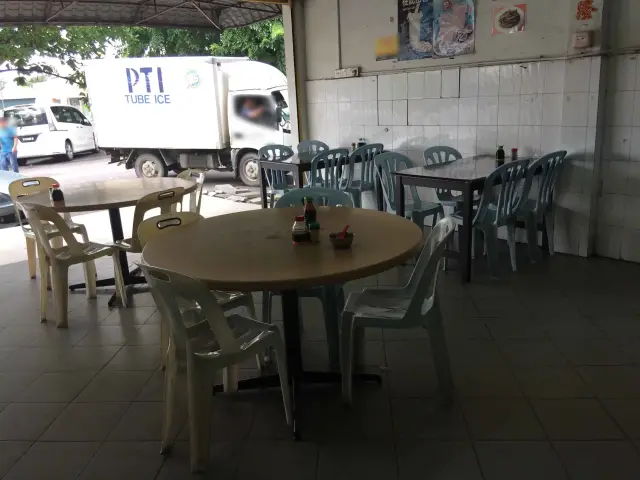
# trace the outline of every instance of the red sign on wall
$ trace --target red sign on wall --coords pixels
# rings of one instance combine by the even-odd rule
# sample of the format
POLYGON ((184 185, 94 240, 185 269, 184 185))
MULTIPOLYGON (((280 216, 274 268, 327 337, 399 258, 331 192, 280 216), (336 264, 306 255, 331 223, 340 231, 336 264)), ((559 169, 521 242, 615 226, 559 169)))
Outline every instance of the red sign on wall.
POLYGON ((577 20, 582 21, 589 20, 593 18, 593 12, 598 10, 593 4, 593 0, 580 0, 577 2, 576 17, 577 20))

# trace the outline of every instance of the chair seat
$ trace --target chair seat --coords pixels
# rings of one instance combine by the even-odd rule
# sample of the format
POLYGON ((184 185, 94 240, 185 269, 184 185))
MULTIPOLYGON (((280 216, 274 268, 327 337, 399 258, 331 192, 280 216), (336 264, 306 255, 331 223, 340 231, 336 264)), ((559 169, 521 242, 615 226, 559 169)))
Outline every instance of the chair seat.
POLYGON ((375 186, 374 183, 370 182, 363 182, 359 180, 356 180, 352 181, 350 186, 346 189, 347 192, 358 191, 362 192, 365 191, 373 191, 375 186))
MULTIPOLYGON (((411 298, 396 297, 391 295, 380 295, 371 291, 364 291, 360 293, 353 293, 349 295, 344 311, 352 312, 355 316, 362 317, 382 318, 396 320, 402 319, 406 314, 411 298)), ((402 294, 401 289, 397 293, 402 294)))
POLYGON ((418 211, 422 212, 426 212, 439 211, 442 207, 440 203, 436 203, 427 201, 422 201, 418 202, 410 202, 405 204, 405 212, 418 211))
MULTIPOLYGON (((90 242, 80 244, 82 247, 82 254, 89 258, 81 259, 79 260, 83 262, 89 259, 97 258, 103 256, 110 255, 113 251, 113 246, 90 242)), ((66 261, 74 257, 78 257, 78 253, 73 253, 67 245, 55 250, 56 261, 66 261)))
MULTIPOLYGON (((84 224, 79 224, 70 220, 66 222, 70 230, 74 233, 82 233, 86 230, 84 224)), ((50 224, 45 224, 44 229, 48 237, 55 236, 59 235, 58 229, 54 225, 50 224)), ((25 235, 35 238, 35 234, 31 226, 27 224, 23 224, 23 231, 25 235)))

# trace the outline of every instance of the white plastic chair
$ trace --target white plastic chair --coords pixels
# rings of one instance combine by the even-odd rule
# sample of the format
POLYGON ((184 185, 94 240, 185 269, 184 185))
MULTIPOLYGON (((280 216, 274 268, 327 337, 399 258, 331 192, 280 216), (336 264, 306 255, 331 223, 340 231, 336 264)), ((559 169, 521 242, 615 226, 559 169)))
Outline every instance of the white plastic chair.
POLYGON ((448 217, 439 221, 433 228, 420 254, 408 283, 404 287, 386 288, 366 288, 360 293, 353 293, 349 295, 342 317, 340 341, 343 401, 350 403, 352 398, 352 379, 354 348, 354 333, 357 328, 394 328, 399 329, 424 328, 428 330, 440 389, 444 400, 450 402, 453 390, 447 345, 445 340, 440 310, 438 304, 436 290, 439 263, 443 258, 445 247, 454 231, 454 222, 448 217))
POLYGON ((38 253, 41 275, 41 321, 46 321, 47 290, 47 279, 50 266, 51 268, 53 290, 57 315, 56 324, 58 328, 66 328, 68 324, 68 269, 71 265, 83 264, 85 271, 87 298, 96 298, 96 274, 94 260, 102 257, 111 255, 114 263, 116 294, 121 298, 122 304, 126 308, 126 297, 123 277, 118 256, 118 251, 112 246, 91 242, 79 242, 74 236, 64 219, 52 208, 37 204, 19 203, 32 228, 38 242, 38 253), (48 224, 53 226, 65 242, 66 246, 56 247, 52 245, 48 224))
POLYGON ((200 213, 201 202, 203 190, 203 186, 205 179, 205 175, 204 171, 196 169, 188 169, 181 172, 176 176, 178 178, 197 182, 197 189, 189 194, 189 207, 188 211, 198 214, 200 213))
MULTIPOLYGON (((25 196, 46 191, 59 183, 55 179, 48 177, 31 177, 16 180, 9 184, 8 191, 14 203, 16 216, 22 228, 26 243, 29 275, 31 279, 36 279, 36 266, 37 260, 36 249, 36 236, 31 226, 27 223, 23 223, 19 208, 17 204, 19 200, 25 196)), ((62 216, 72 233, 81 235, 84 242, 89 242, 87 231, 84 225, 73 222, 69 214, 63 214, 62 216)), ((59 247, 60 236, 57 230, 51 224, 45 225, 47 236, 54 239, 54 245, 59 247)))
POLYGON ((292 425, 291 400, 283 340, 278 328, 240 315, 225 316, 215 297, 205 285, 189 277, 165 270, 142 264, 141 268, 155 297, 160 300, 158 306, 164 316, 169 319, 171 327, 169 359, 165 375, 165 401, 161 453, 169 451, 181 425, 179 421, 182 416, 176 415, 180 398, 179 384, 183 382, 186 368, 190 436, 191 468, 192 472, 204 471, 209 460, 210 420, 212 402, 212 387, 217 371, 229 366, 238 364, 247 358, 252 357, 270 347, 275 351, 283 398, 286 421, 288 425, 292 425), (197 304, 200 310, 180 311, 179 300, 197 304))
MULTIPOLYGON (((204 218, 200 215, 192 212, 176 212, 148 218, 141 222, 138 228, 138 236, 142 249, 146 245, 149 240, 163 233, 178 227, 182 227, 204 218)), ((255 307, 251 293, 233 292, 214 291, 212 292, 220 306, 224 312, 237 308, 242 307, 246 308, 251 318, 256 318, 255 307)), ((161 330, 161 339, 162 367, 166 366, 166 359, 169 342, 169 334, 167 321, 162 317, 161 330)), ((261 363, 258 358, 258 367, 261 368, 261 363)), ((189 305, 187 308, 193 307, 193 305, 189 305)), ((158 304, 158 299, 154 298, 158 304)))
POLYGON ((151 210, 159 208, 162 214, 171 213, 173 206, 181 204, 184 194, 184 188, 180 187, 176 187, 168 190, 147 195, 141 198, 137 203, 134 212, 132 232, 133 237, 115 242, 115 247, 128 253, 142 253, 142 248, 138 236, 138 229, 140 224, 144 219, 145 214, 151 210))

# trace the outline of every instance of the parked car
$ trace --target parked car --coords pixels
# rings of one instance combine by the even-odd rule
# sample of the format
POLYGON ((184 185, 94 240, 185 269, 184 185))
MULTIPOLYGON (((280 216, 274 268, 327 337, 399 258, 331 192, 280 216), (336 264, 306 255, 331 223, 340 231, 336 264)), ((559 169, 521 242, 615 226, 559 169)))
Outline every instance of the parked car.
POLYGON ((98 151, 92 124, 78 109, 67 105, 38 105, 34 104, 9 107, 5 109, 3 115, 16 126, 19 140, 18 149, 18 159, 19 165, 25 165, 27 159, 36 157, 59 156, 67 160, 72 160, 77 152, 98 151))
POLYGON ((10 171, 0 171, 0 223, 11 223, 18 220, 15 217, 15 211, 12 199, 9 194, 9 189, 8 191, 9 184, 18 179, 26 178, 24 175, 10 171))

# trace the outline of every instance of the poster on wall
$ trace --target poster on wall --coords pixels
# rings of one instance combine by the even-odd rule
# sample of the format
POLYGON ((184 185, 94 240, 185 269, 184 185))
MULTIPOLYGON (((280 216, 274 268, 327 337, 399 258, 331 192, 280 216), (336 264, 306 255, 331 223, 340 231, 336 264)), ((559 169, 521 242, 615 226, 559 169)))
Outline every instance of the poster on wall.
POLYGON ((493 35, 517 33, 525 30, 526 22, 526 13, 527 9, 526 4, 517 4, 513 5, 503 6, 493 8, 493 26, 492 33, 493 35))
POLYGON ((441 56, 446 57, 473 53, 475 46, 475 12, 473 0, 398 0, 398 60, 414 60, 441 56))
POLYGON ((411 60, 429 58, 433 56, 433 24, 434 0, 398 0, 398 60, 411 60))
POLYGON ((473 0, 436 0, 434 19, 434 56, 449 57, 474 53, 475 47, 475 12, 473 0))

